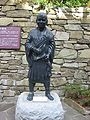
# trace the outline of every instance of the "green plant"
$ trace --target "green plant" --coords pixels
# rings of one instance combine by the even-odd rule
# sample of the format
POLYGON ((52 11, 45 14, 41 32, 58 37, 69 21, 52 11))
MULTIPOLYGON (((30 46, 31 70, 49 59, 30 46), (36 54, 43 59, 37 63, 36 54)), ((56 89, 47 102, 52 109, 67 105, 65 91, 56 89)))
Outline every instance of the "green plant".
POLYGON ((89 0, 66 0, 66 2, 64 4, 69 7, 73 7, 86 6, 86 5, 88 1, 89 0))
POLYGON ((14 0, 17 2, 15 3, 20 3, 31 2, 35 4, 39 4, 41 6, 50 6, 61 7, 65 6, 70 7, 75 7, 86 6, 90 6, 90 0, 14 0))
POLYGON ((46 5, 47 7, 48 1, 49 0, 33 0, 33 1, 34 4, 38 4, 39 6, 38 10, 39 9, 45 9, 46 5))
POLYGON ((90 106, 90 97, 86 97, 88 98, 84 98, 80 100, 79 101, 80 105, 85 106, 83 107, 90 106))
POLYGON ((65 88, 64 86, 65 93, 65 97, 74 99, 78 98, 79 94, 80 94, 81 86, 80 84, 66 84, 65 88))
POLYGON ((76 101, 83 106, 90 106, 90 89, 89 89, 85 87, 80 84, 67 84, 64 88, 65 93, 65 97, 68 98, 70 98, 76 101))

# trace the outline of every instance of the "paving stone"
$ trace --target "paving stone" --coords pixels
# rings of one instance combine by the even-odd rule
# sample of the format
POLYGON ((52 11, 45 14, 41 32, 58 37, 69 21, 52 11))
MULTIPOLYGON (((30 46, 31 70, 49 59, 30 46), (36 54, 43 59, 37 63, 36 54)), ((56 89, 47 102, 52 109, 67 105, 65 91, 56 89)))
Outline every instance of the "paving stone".
POLYGON ((14 103, 12 103, 0 102, 0 112, 4 111, 12 107, 13 105, 14 107, 14 103))
POLYGON ((15 120, 15 104, 14 103, 0 102, 0 120, 15 120))
POLYGON ((90 120, 90 115, 88 115, 86 116, 87 120, 90 120))
POLYGON ((15 106, 12 107, 6 111, 7 113, 7 120, 15 120, 15 106))
POLYGON ((71 119, 74 120, 86 120, 88 119, 84 116, 82 115, 79 115, 75 116, 71 119))
POLYGON ((63 107, 65 111, 64 120, 90 120, 90 115, 87 115, 85 116, 81 114, 77 111, 72 108, 66 104, 67 103, 62 102, 63 107))

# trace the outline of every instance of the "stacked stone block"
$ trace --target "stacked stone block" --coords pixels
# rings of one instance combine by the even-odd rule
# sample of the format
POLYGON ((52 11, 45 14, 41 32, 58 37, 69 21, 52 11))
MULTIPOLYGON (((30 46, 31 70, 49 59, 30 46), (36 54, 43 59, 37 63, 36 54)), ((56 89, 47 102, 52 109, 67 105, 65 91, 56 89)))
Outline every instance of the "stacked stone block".
MULTIPOLYGON (((53 60, 53 65, 51 81, 51 89, 54 90, 58 90, 59 93, 63 95, 62 91, 63 87, 66 83, 81 82, 87 86, 88 88, 90 84, 90 9, 88 8, 77 8, 79 9, 71 8, 65 8, 67 9, 62 8, 58 8, 56 9, 49 9, 48 12, 48 25, 47 27, 53 32, 55 40, 56 45, 54 61, 53 60)), ((28 80, 27 76, 28 72, 28 65, 26 60, 25 51, 25 47, 24 47, 27 37, 29 31, 34 27, 36 27, 36 16, 38 12, 37 10, 29 6, 27 9, 23 9, 21 5, 17 5, 13 2, 10 1, 12 0, 4 0, 1 2, 0 0, 0 26, 20 26, 21 28, 21 36, 20 49, 18 50, 5 50, 1 49, 0 52, 0 99, 1 101, 6 99, 15 97, 24 91, 28 91, 28 80)), ((43 85, 38 83, 34 90, 44 90, 43 85)))

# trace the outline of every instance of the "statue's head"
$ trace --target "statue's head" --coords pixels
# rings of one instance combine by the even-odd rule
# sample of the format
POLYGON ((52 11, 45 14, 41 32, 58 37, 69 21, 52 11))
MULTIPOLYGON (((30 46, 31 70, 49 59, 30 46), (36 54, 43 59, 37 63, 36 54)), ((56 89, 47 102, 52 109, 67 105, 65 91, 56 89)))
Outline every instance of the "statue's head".
POLYGON ((47 24, 48 20, 47 19, 47 15, 44 13, 42 12, 38 14, 36 21, 38 26, 40 30, 43 30, 47 24))

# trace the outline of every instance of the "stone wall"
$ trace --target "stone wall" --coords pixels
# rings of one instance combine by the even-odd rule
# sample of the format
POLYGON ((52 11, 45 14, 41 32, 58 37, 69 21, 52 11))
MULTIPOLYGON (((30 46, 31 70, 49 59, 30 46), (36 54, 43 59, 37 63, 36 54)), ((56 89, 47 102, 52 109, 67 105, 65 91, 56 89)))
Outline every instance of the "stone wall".
MULTIPOLYGON (((76 82, 81 82, 85 84, 88 87, 90 83, 90 9, 88 8, 77 8, 79 9, 71 8, 73 9, 68 8, 66 9, 62 8, 58 8, 56 9, 49 9, 48 12, 48 28, 52 31, 55 36, 55 41, 56 45, 55 56, 53 63, 53 67, 52 72, 53 74, 51 80, 51 89, 54 90, 58 90, 61 95, 63 95, 62 91, 63 87, 67 82, 71 83, 76 82)), ((21 45, 19 50, 0 50, 0 101, 5 100, 13 99, 14 98, 22 92, 24 91, 28 91, 28 78, 27 80, 28 67, 25 54, 25 50, 24 45, 26 41, 28 33, 32 28, 36 26, 35 19, 36 19, 37 9, 33 8, 29 6, 23 9, 21 5, 16 5, 13 1, 9 0, 4 0, 2 1, 0 0, 0 26, 20 26, 21 28, 21 41, 20 45, 21 45)), ((37 84, 37 85, 34 90, 42 90, 44 89, 42 84, 37 84)))

